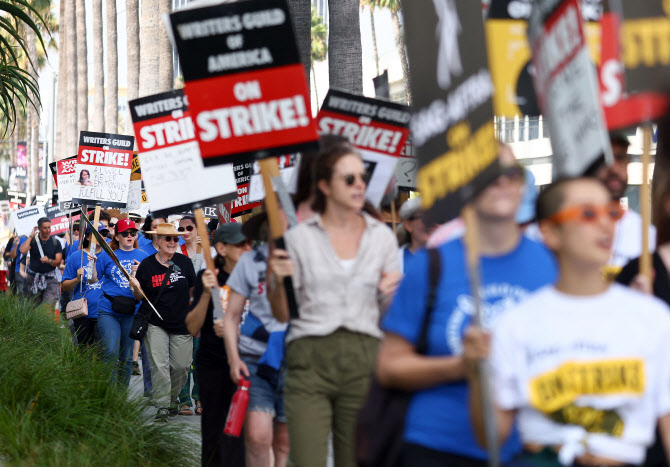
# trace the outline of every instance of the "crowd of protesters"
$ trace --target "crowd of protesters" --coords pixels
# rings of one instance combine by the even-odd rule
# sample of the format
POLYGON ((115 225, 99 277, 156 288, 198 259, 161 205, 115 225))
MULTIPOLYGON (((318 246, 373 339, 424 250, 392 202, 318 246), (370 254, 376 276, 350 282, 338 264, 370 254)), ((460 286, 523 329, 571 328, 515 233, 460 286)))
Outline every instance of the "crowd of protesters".
MULTIPOLYGON (((511 466, 666 466, 670 437, 670 171, 657 171, 654 178, 653 281, 639 274, 641 217, 619 203, 627 188, 628 140, 623 134, 611 134, 615 164, 597 166, 589 177, 557 180, 539 193, 508 145, 499 145, 500 175, 468 204, 477 228, 473 237, 479 251, 479 293, 474 297, 462 220, 432 226, 423 214, 420 197, 408 200, 399 208, 403 244, 366 199, 368 177, 362 158, 345 139, 323 137, 320 150, 302 161, 296 202, 299 224, 285 231, 285 248, 276 248, 270 239, 269 215, 262 210, 243 223, 229 223, 199 233, 195 218, 188 214, 173 222, 161 216, 148 216, 142 225, 129 218, 113 218, 103 210, 97 230, 114 253, 114 258, 99 245, 91 251, 93 231, 88 227, 68 246, 51 236, 49 219, 40 219, 29 237, 13 237, 4 249, 13 291, 53 307, 61 296, 61 317, 69 300, 87 299, 88 316, 72 320, 71 327, 78 346, 96 347, 113 370, 112 381, 124 389, 142 364, 145 394, 156 409, 155 422, 168 422, 171 416, 201 414, 203 466, 326 466, 331 450, 335 467, 357 466, 357 421, 373 377, 384 387, 410 393, 396 466, 485 466, 491 454, 486 435, 495 432, 503 464, 511 466), (251 382, 243 437, 224 435, 226 415, 240 380, 251 382), (131 329, 138 314, 148 316, 147 332, 136 345, 131 329), (285 279, 291 277, 297 308, 289 308, 285 279), (212 299, 222 302, 223 319, 215 319, 212 299), (493 413, 482 403, 489 387, 493 394, 493 413), (206 257, 211 254, 216 270, 206 270, 206 257), (211 241, 211 251, 203 251, 203 233, 211 241), (434 257, 439 258, 436 281, 432 285, 434 257), (479 309, 483 321, 473 325, 479 309)), ((659 152, 665 150, 661 140, 670 135, 669 121, 659 128, 659 152)), ((287 229, 289 216, 280 210, 279 217, 287 229)))

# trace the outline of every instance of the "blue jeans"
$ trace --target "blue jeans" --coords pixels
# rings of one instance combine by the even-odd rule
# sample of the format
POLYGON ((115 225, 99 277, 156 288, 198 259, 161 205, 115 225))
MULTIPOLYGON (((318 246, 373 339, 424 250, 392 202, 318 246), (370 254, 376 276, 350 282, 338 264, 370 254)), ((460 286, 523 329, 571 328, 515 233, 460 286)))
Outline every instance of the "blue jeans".
POLYGON ((117 380, 118 384, 123 387, 128 387, 132 370, 132 354, 135 341, 129 337, 130 331, 134 316, 132 315, 121 315, 98 310, 98 326, 103 346, 103 350, 106 363, 115 369, 112 374, 112 380, 117 380))
POLYGON ((281 423, 286 423, 287 419, 284 407, 284 376, 285 372, 283 369, 270 381, 258 375, 258 361, 261 357, 241 356, 242 360, 246 365, 250 374, 249 380, 251 384, 249 391, 249 403, 247 411, 250 412, 254 411, 268 413, 273 417, 274 421, 281 423))

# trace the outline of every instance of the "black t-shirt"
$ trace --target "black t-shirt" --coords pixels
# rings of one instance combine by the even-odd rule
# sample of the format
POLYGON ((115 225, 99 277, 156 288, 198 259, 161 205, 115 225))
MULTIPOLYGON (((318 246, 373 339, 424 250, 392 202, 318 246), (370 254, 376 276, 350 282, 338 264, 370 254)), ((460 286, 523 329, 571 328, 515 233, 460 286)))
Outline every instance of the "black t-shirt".
MULTIPOLYGON (((185 324, 185 318, 189 310, 189 289, 194 286, 196 277, 192 263, 189 258, 177 252, 173 257, 167 282, 162 291, 160 298, 156 301, 168 268, 160 264, 154 255, 149 256, 143 260, 137 270, 136 277, 142 289, 163 319, 161 320, 155 313, 151 312, 150 324, 160 327, 172 334, 179 334, 184 335, 189 334, 185 324)), ((151 309, 144 300, 141 306, 151 309)))
MULTIPOLYGON (((652 265, 654 272, 653 291, 654 295, 670 305, 670 277, 666 268, 661 258, 658 253, 654 253, 652 257, 652 265)), ((629 285, 639 273, 639 257, 630 261, 621 271, 615 281, 624 285, 629 285)))
MULTIPOLYGON (((211 300, 210 301, 204 323, 201 329, 200 343, 197 358, 198 365, 204 364, 208 366, 219 367, 222 365, 227 365, 227 360, 223 338, 217 337, 213 329, 213 306, 211 300)), ((198 275, 193 295, 193 307, 195 307, 200 299, 203 291, 202 276, 203 270, 198 275)), ((218 280, 219 286, 225 285, 230 275, 221 268, 219 269, 218 280)))
POLYGON ((60 242, 53 236, 44 241, 37 234, 31 242, 30 253, 30 258, 29 269, 35 272, 44 274, 52 272, 57 268, 47 263, 42 263, 40 259, 41 257, 38 245, 38 241, 41 245, 44 255, 53 261, 57 253, 62 253, 62 248, 60 242))

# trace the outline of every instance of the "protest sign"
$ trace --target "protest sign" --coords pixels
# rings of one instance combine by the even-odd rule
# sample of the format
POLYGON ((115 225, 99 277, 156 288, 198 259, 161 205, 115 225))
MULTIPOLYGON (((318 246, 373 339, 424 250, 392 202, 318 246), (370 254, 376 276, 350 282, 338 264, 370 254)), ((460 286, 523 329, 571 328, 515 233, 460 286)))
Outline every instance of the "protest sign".
POLYGON ((286 0, 243 0, 181 10, 170 14, 171 25, 185 80, 184 91, 188 98, 196 134, 205 166, 227 163, 239 163, 265 157, 316 149, 317 136, 309 105, 309 92, 304 68, 300 61, 288 7, 286 0))
POLYGON ((138 138, 139 162, 148 197, 153 212, 165 216, 200 206, 235 198, 237 190, 232 165, 226 165, 204 168, 187 99, 181 89, 133 100, 129 104, 135 132, 138 138))
POLYGON ((40 218, 45 217, 45 212, 43 206, 38 206, 36 205, 17 210, 11 213, 11 220, 18 236, 24 235, 28 236, 32 233, 33 228, 37 226, 37 222, 40 218))
MULTIPOLYGON (((265 191, 259 163, 255 162, 252 167, 252 174, 250 178, 248 196, 249 202, 257 202, 262 201, 265 197, 265 191)), ((297 155, 285 155, 276 158, 280 173, 285 186, 290 186, 297 175, 296 165, 297 155)))
POLYGON ((8 190, 7 193, 8 200, 12 209, 17 209, 20 207, 25 207, 28 203, 28 197, 27 193, 12 190, 8 190))
POLYGON ((249 213, 252 210, 263 203, 259 202, 251 202, 249 198, 250 182, 254 163, 250 162, 235 164, 233 168, 236 179, 237 189, 237 198, 231 202, 230 209, 230 215, 234 217, 249 213))
MULTIPOLYGON (((540 115, 531 77, 531 52, 527 36, 527 28, 532 6, 532 0, 492 0, 490 6, 485 24, 489 62, 495 89, 493 100, 495 114, 499 116, 511 117, 527 115, 532 116, 540 115)), ((600 62, 601 35, 599 22, 603 8, 603 0, 581 0, 585 37, 591 59, 596 64, 600 62)))
POLYGON ((363 97, 336 90, 330 89, 317 116, 317 126, 320 134, 332 134, 346 137, 361 153, 370 177, 365 196, 373 205, 378 206, 395 171, 397 161, 396 156, 400 156, 404 148, 409 132, 410 111, 407 106, 382 100, 363 97))
POLYGON ((498 176, 500 170, 497 160, 498 144, 494 136, 492 101, 493 86, 488 68, 480 2, 455 2, 451 0, 437 0, 433 2, 404 2, 403 8, 409 57, 413 100, 413 112, 410 124, 413 142, 416 148, 420 167, 417 176, 417 186, 422 195, 422 207, 427 210, 427 222, 444 222, 457 216, 465 203, 498 176), (466 41, 463 31, 468 31, 466 41))
POLYGON ((141 180, 142 178, 141 173, 141 169, 139 157, 137 152, 133 152, 133 158, 131 168, 131 181, 141 180))
POLYGON ((551 0, 546 2, 534 4, 528 26, 529 40, 532 48, 534 72, 533 77, 538 103, 550 131, 553 154, 552 165, 554 177, 584 175, 603 155, 610 164, 612 160, 611 148, 600 103, 595 72, 587 51, 580 15, 579 0, 551 0))
POLYGON ((418 167, 418 161, 411 141, 408 139, 403 150, 396 166, 395 175, 396 179, 396 183, 399 189, 416 190, 416 178, 418 167))
POLYGON ((122 212, 127 213, 131 212, 131 211, 135 212, 139 210, 141 206, 142 192, 142 180, 131 180, 129 185, 129 189, 127 202, 126 207, 121 209, 122 212))
POLYGON ((12 211, 11 210, 10 204, 8 200, 1 200, 0 203, 0 214, 8 214, 12 211))
MULTIPOLYGON (((70 228, 70 219, 68 212, 60 210, 59 206, 51 206, 46 208, 46 217, 51 220, 51 234, 53 235, 67 232, 70 228)), ((75 222, 80 220, 80 214, 75 215, 77 216, 72 216, 72 221, 75 222)))
POLYGON ((126 206, 132 167, 134 137, 123 135, 80 131, 79 148, 77 161, 75 189, 72 194, 72 200, 77 203, 93 205, 99 203, 104 207, 114 207, 121 208, 126 206))

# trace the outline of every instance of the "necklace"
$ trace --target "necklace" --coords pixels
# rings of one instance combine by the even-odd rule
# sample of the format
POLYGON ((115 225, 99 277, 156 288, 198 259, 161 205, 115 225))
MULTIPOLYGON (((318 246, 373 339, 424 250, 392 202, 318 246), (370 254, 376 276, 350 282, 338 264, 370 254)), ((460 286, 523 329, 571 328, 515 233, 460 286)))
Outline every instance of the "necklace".
POLYGON ((163 261, 160 255, 160 252, 157 252, 157 258, 159 262, 159 263, 167 267, 169 266, 169 260, 163 261))

